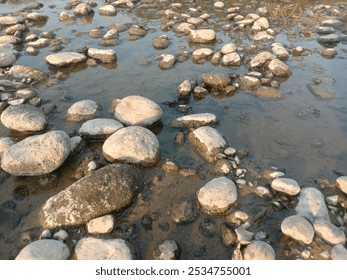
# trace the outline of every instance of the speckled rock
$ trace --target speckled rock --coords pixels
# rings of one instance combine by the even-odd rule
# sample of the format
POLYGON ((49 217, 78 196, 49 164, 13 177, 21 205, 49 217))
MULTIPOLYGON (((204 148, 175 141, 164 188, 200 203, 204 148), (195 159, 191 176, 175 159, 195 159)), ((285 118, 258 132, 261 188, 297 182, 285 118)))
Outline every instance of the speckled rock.
POLYGON ((47 118, 41 109, 25 104, 21 104, 23 105, 11 106, 4 110, 1 115, 1 121, 4 126, 10 129, 23 132, 29 133, 43 131, 48 125, 48 120, 47 118))
POLYGON ((83 62, 87 60, 87 57, 84 55, 80 53, 74 52, 61 52, 63 53, 59 53, 51 54, 45 57, 45 62, 51 65, 56 66, 67 66, 69 65, 83 62))
POLYGON ((152 44, 154 48, 159 49, 166 49, 169 45, 169 40, 167 35, 163 35, 156 37, 152 40, 152 44))
POLYGON ((308 245, 312 243, 314 235, 314 230, 312 226, 306 219, 302 217, 297 215, 293 215, 286 218, 282 221, 281 228, 282 233, 296 240, 304 243, 308 245))
POLYGON ((242 253, 243 253, 243 259, 246 260, 275 260, 275 253, 273 249, 270 245, 265 242, 261 241, 254 241, 245 248, 242 253))
POLYGON ((105 240, 92 237, 83 238, 79 240, 76 246, 75 252, 77 260, 132 260, 132 255, 130 249, 126 243, 124 239, 105 239, 105 240))
POLYGON ((182 127, 195 128, 208 125, 213 125, 218 123, 219 121, 218 117, 213 114, 209 113, 199 113, 197 114, 186 115, 170 121, 170 125, 174 127, 182 127))
POLYGON ((111 49, 105 49, 89 48, 88 51, 88 55, 89 57, 94 59, 99 60, 104 63, 114 63, 117 59, 117 57, 115 51, 111 49))
POLYGON ((78 225, 85 224, 94 218, 122 209, 127 206, 133 201, 134 197, 142 187, 141 171, 134 166, 118 164, 112 164, 97 170, 87 176, 82 178, 65 189, 47 200, 42 207, 40 213, 40 219, 41 225, 45 228, 54 228, 64 226, 78 225))
POLYGON ((285 178, 277 178, 272 181, 271 186, 273 190, 280 192, 290 195, 294 196, 298 194, 300 191, 300 187, 296 181, 291 179, 285 178))
POLYGON ((181 251, 180 245, 174 240, 165 240, 156 248, 154 250, 152 254, 154 260, 174 260, 179 259, 181 251))
POLYGON ((87 139, 94 140, 100 140, 108 138, 108 137, 121 128, 123 128, 123 126, 119 121, 112 119, 100 118, 96 118, 98 119, 93 119, 88 121, 84 123, 83 124, 79 130, 79 134, 83 137, 87 139))
POLYGON ((1 167, 7 172, 19 176, 35 176, 48 174, 60 167, 69 155, 70 151, 70 138, 64 131, 51 131, 41 135, 31 136, 9 147, 4 153, 1 160, 1 167))
POLYGON ((239 54, 235 52, 234 52, 227 54, 222 57, 221 62, 224 66, 240 66, 241 62, 241 58, 239 54))
POLYGON ((23 78, 28 79, 26 78, 30 78, 39 82, 46 80, 46 74, 40 70, 28 66, 18 65, 13 65, 9 71, 9 74, 16 78, 22 79, 23 78))
POLYGON ((188 40, 193 43, 211 43, 215 41, 216 39, 216 32, 211 29, 202 29, 200 30, 190 30, 188 40))
POLYGON ((147 167, 156 165, 160 157, 160 152, 159 143, 157 137, 149 130, 143 127, 137 126, 132 126, 120 129, 110 136, 105 142, 102 148, 105 159, 110 162, 119 162, 136 164, 147 167))
POLYGON ((285 63, 278 59, 273 59, 268 65, 268 69, 276 76, 282 77, 286 77, 290 76, 292 72, 291 71, 289 68, 289 66, 285 64, 285 63))
POLYGON ((130 125, 143 126, 147 127, 152 125, 160 121, 163 115, 163 112, 159 105, 149 99, 142 96, 135 95, 131 95, 117 101, 114 111, 115 118, 125 125, 130 125))
POLYGON ((55 240, 44 239, 36 241, 31 243, 22 249, 15 259, 18 260, 66 260, 70 257, 70 252, 68 246, 62 242, 55 240))
POLYGON ((191 142, 205 159, 210 162, 215 162, 219 159, 218 154, 224 150, 228 145, 227 141, 223 137, 221 133, 217 130, 211 127, 207 126, 203 126, 194 130, 188 134, 188 138, 191 142))
POLYGON ((273 53, 277 56, 277 58, 285 60, 288 59, 289 55, 289 53, 285 47, 282 44, 278 43, 275 43, 271 44, 271 45, 273 53))
POLYGON ((66 116, 67 120, 76 122, 88 120, 93 118, 97 116, 101 110, 101 106, 96 102, 92 100, 81 100, 71 105, 67 112, 66 116))
POLYGON ((230 78, 227 74, 221 73, 205 73, 201 75, 201 79, 203 83, 204 83, 208 86, 214 89, 223 89, 228 86, 231 82, 230 78))
POLYGON ((341 244, 344 245, 346 241, 346 237, 343 230, 337 227, 330 222, 326 220, 321 219, 317 219, 314 223, 313 225, 316 232, 321 238, 330 244, 333 245, 341 244))
POLYGON ((197 197, 201 210, 209 214, 214 215, 220 215, 224 213, 232 207, 237 201, 237 190, 234 182, 229 179, 225 177, 218 177, 208 182, 208 183, 198 190, 197 197))
POLYGON ((87 225, 87 229, 89 234, 104 234, 111 233, 114 227, 114 217, 111 215, 109 214, 107 215, 95 218, 89 221, 87 225))
POLYGON ((173 67, 176 61, 176 59, 174 55, 170 54, 166 54, 162 56, 162 58, 159 63, 160 68, 164 70, 169 69, 173 67))

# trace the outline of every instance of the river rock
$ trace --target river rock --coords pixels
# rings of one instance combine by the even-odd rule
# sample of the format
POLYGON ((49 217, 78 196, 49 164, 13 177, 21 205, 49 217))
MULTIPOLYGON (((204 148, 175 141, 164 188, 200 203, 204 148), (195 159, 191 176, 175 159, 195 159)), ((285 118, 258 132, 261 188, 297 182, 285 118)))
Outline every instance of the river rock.
POLYGON ((272 40, 274 39, 274 36, 270 35, 267 31, 259 31, 261 32, 257 32, 253 37, 254 42, 255 41, 272 40))
POLYGON ((188 40, 193 43, 213 43, 216 39, 216 32, 211 29, 202 29, 198 30, 190 30, 188 40))
POLYGON ((220 52, 224 55, 229 54, 235 52, 236 52, 237 48, 237 47, 234 43, 230 43, 228 44, 227 44, 222 47, 220 52))
POLYGON ((225 177, 220 177, 214 179, 210 181, 197 191, 197 197, 200 207, 202 211, 212 215, 219 215, 223 214, 228 210, 234 205, 236 204, 237 200, 237 190, 234 182, 229 179, 225 177))
POLYGON ((13 138, 7 137, 4 137, 0 138, 0 158, 6 150, 11 146, 16 143, 13 138))
POLYGON ((195 61, 204 60, 210 58, 212 56, 213 52, 210 48, 200 48, 196 50, 192 53, 192 60, 195 61))
POLYGON ((269 28, 269 24, 268 20, 264 17, 261 17, 255 21, 253 25, 253 29, 260 31, 261 30, 265 30, 269 28))
POLYGON ((190 81, 188 80, 186 80, 182 82, 177 89, 177 95, 180 97, 186 97, 190 96, 190 94, 192 89, 192 85, 190 81))
POLYGON ((302 189, 299 197, 299 201, 295 209, 296 210, 296 214, 306 218, 313 224, 316 219, 322 219, 326 220, 330 222, 330 219, 327 207, 326 207, 324 195, 317 189, 311 187, 307 187, 302 189))
POLYGON ((268 51, 265 51, 260 53, 250 60, 249 67, 252 69, 257 68, 261 68, 267 61, 275 59, 276 57, 274 54, 268 51))
POLYGON ((99 14, 101 15, 112 16, 116 15, 117 11, 115 7, 114 6, 109 4, 110 5, 104 5, 99 8, 99 14))
POLYGON ((15 52, 9 51, 5 52, 1 52, 1 49, 0 51, 0 68, 7 67, 15 63, 17 59, 15 54, 13 53, 15 52))
POLYGON ((9 71, 9 74, 14 77, 19 79, 23 79, 23 78, 27 79, 29 78, 39 82, 45 81, 46 79, 46 74, 40 70, 28 66, 18 65, 13 65, 9 71))
POLYGON ((244 261, 245 260, 275 260, 275 253, 272 247, 267 243, 263 241, 255 241, 250 244, 242 251, 244 261))
POLYGON ((178 224, 186 224, 191 223, 195 221, 199 215, 199 212, 194 203, 190 201, 184 201, 173 208, 171 216, 173 221, 178 224))
POLYGON ((22 39, 12 35, 3 35, 1 36, 0 34, 0 44, 9 44, 18 45, 22 43, 22 39))
POLYGON ((346 237, 343 230, 337 227, 330 222, 326 220, 321 219, 317 219, 314 223, 313 225, 316 232, 321 238, 330 244, 333 245, 341 244, 344 245, 346 241, 346 237))
POLYGON ((188 138, 191 142, 205 159, 211 163, 215 162, 219 159, 218 154, 222 152, 228 145, 227 142, 219 131, 211 127, 207 126, 203 126, 194 130, 188 134, 188 138))
POLYGON ((100 140, 108 138, 108 137, 121 128, 123 128, 123 125, 118 121, 113 119, 99 118, 97 119, 93 119, 88 121, 83 124, 79 130, 79 134, 83 137, 87 139, 94 140, 100 140))
POLYGON ((343 245, 339 244, 333 247, 330 254, 332 260, 347 260, 347 250, 343 245))
POLYGON ((335 97, 335 91, 334 93, 333 88, 331 85, 315 84, 312 84, 308 85, 309 90, 315 95, 323 99, 330 99, 335 97))
POLYGON ((21 20, 17 17, 9 16, 0 16, 0 25, 6 26, 18 24, 20 21, 21 20))
POLYGON ((143 126, 147 127, 152 125, 160 121, 163 115, 163 112, 159 105, 149 99, 142 96, 134 95, 125 97, 117 102, 114 111, 115 118, 125 125, 129 126, 130 125, 143 126))
POLYGON ((47 118, 41 109, 25 104, 21 104, 23 105, 11 106, 5 109, 1 115, 1 121, 4 126, 10 129, 23 132, 38 132, 44 130, 48 125, 48 120, 47 118))
POLYGON ((289 53, 285 47, 282 44, 278 43, 273 43, 272 45, 271 43, 272 51, 277 57, 278 58, 284 60, 288 59, 289 55, 289 53))
POLYGON ((330 34, 335 33, 335 29, 332 27, 324 26, 320 26, 318 27, 317 27, 315 31, 317 32, 315 33, 322 34, 330 34))
POLYGON ((164 70, 172 68, 176 61, 176 59, 174 55, 170 54, 167 54, 163 55, 159 63, 160 68, 164 70))
POLYGON ((340 27, 344 24, 343 23, 341 20, 335 19, 327 19, 329 20, 325 20, 321 22, 321 26, 336 27, 340 27))
POLYGON ((104 234, 111 233, 114 227, 114 217, 110 214, 107 215, 95 218, 89 221, 87 225, 87 229, 89 234, 104 234))
POLYGON ((179 33, 182 33, 189 34, 191 30, 195 30, 196 28, 193 24, 185 22, 183 23, 181 23, 176 26, 175 26, 174 30, 179 33))
POLYGON ((329 35, 324 35, 317 38, 317 41, 322 44, 335 44, 340 42, 340 39, 338 35, 336 34, 327 34, 329 35))
POLYGON ((48 47, 51 41, 50 39, 45 38, 41 38, 39 39, 38 39, 34 41, 28 43, 27 45, 28 47, 32 47, 38 49, 44 48, 48 47))
POLYGON ((272 181, 271 186, 273 190, 284 193, 288 195, 294 196, 298 194, 300 191, 300 187, 296 181, 291 179, 285 178, 277 178, 272 181))
POLYGON ((277 89, 270 87, 264 86, 260 86, 251 93, 253 93, 259 97, 261 98, 272 99, 279 99, 285 97, 285 94, 280 91, 277 89))
POLYGON ((104 49, 91 48, 89 49, 88 50, 88 56, 94 59, 99 60, 104 63, 114 63, 117 59, 117 57, 115 51, 111 49, 104 50, 104 49))
POLYGON ((281 229, 282 233, 296 240, 304 243, 308 245, 312 243, 314 236, 314 230, 311 224, 304 218, 300 216, 296 215, 292 216, 291 216, 284 219, 281 225, 281 229))
POLYGON ((62 21, 72 21, 76 19, 75 15, 70 13, 66 11, 62 11, 59 15, 59 20, 62 21))
POLYGON ((159 143, 157 137, 149 130, 143 127, 137 126, 132 126, 120 129, 110 136, 105 142, 102 148, 105 159, 110 162, 120 162, 137 164, 143 166, 147 167, 156 165, 158 161, 160 156, 160 152, 159 143))
POLYGON ((15 259, 16 260, 67 260, 70 255, 70 251, 67 245, 60 241, 47 239, 41 239, 43 240, 38 240, 31 243, 22 249, 15 259))
POLYGON ((99 169, 87 176, 82 178, 65 189, 47 200, 42 207, 40 213, 40 219, 41 225, 45 228, 52 228, 64 226, 78 225, 85 224, 92 219, 111 212, 118 211, 131 204, 135 196, 142 186, 142 182, 141 171, 134 166, 118 164, 112 164, 99 169))
POLYGON ((204 83, 209 87, 219 90, 223 89, 228 86, 231 82, 230 78, 227 74, 221 73, 205 73, 201 75, 201 79, 203 83, 204 83))
POLYGON ((167 35, 163 35, 156 37, 152 40, 152 44, 154 48, 159 49, 166 49, 169 45, 169 40, 167 35))
POLYGON ((261 84, 260 80, 258 78, 246 75, 244 76, 240 76, 240 80, 242 83, 242 89, 250 89, 259 87, 261 84))
POLYGON ((37 22, 44 21, 46 21, 48 18, 48 16, 42 14, 37 12, 33 12, 28 14, 27 13, 26 18, 29 20, 37 22))
POLYGON ((236 67, 240 66, 241 62, 241 58, 239 54, 235 52, 234 52, 227 54, 222 57, 221 63, 225 66, 236 66, 236 67))
POLYGON ((268 69, 276 76, 283 77, 287 77, 291 75, 291 70, 290 70, 288 65, 285 64, 285 63, 278 59, 273 59, 268 65, 268 69))
POLYGON ((80 53, 74 52, 61 52, 63 53, 59 53, 51 54, 45 57, 45 62, 51 65, 60 67, 83 62, 87 60, 86 56, 80 53))
POLYGON ((75 103, 68 109, 66 117, 68 121, 73 121, 77 122, 91 119, 97 116, 100 111, 101 111, 101 105, 92 100, 83 100, 75 103))
POLYGON ((74 14, 78 16, 86 16, 93 13, 94 12, 92 8, 86 3, 81 3, 77 5, 74 9, 74 14))
POLYGON ((337 177, 336 182, 339 188, 343 193, 347 194, 347 176, 342 176, 338 178, 337 177))
POLYGON ((174 127, 182 127, 195 128, 203 126, 218 124, 219 120, 216 115, 209 113, 199 113, 197 114, 193 114, 180 117, 175 119, 170 122, 170 125, 174 127))
POLYGON ((326 58, 334 58, 337 54, 337 53, 336 49, 332 48, 318 48, 318 51, 320 55, 326 58))
POLYGON ((86 237, 88 238, 83 238, 79 240, 76 246, 75 252, 77 260, 132 260, 132 255, 130 249, 126 243, 124 239, 109 239, 105 240, 97 238, 91 237, 86 237))
POLYGON ((48 174, 60 167, 68 156, 70 152, 70 139, 66 133, 58 130, 59 131, 51 131, 44 134, 29 137, 9 147, 4 153, 1 160, 1 167, 8 173, 19 176, 35 176, 48 174))
POLYGON ((134 25, 128 30, 128 32, 129 36, 142 37, 144 37, 147 33, 147 31, 144 26, 134 25))
POLYGON ((174 240, 164 240, 158 247, 153 250, 152 256, 154 260, 175 260, 179 259, 181 251, 180 245, 174 240))

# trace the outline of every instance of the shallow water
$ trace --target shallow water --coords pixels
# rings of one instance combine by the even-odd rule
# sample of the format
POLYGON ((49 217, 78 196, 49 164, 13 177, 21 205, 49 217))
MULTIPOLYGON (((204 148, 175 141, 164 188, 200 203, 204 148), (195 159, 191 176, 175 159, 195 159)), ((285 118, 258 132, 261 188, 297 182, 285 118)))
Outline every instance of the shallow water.
MULTIPOLYGON (((117 63, 113 65, 84 66, 68 68, 51 68, 43 61, 43 57, 51 52, 46 47, 36 56, 22 55, 16 64, 33 66, 51 74, 61 71, 68 75, 67 79, 55 85, 37 85, 38 94, 44 101, 43 106, 56 105, 49 115, 50 126, 67 131, 71 135, 75 134, 81 125, 65 121, 64 117, 68 107, 77 100, 92 99, 103 105, 102 117, 112 117, 110 105, 113 99, 135 94, 145 96, 160 104, 164 111, 162 123, 153 129, 159 139, 163 158, 171 158, 184 167, 197 169, 199 176, 189 177, 162 174, 159 167, 149 171, 148 181, 155 175, 162 177, 158 184, 148 184, 140 198, 130 207, 117 215, 117 228, 113 235, 127 238, 136 245, 139 258, 150 258, 150 251, 163 240, 173 238, 180 242, 182 249, 182 259, 230 259, 233 250, 222 245, 218 228, 224 220, 203 214, 192 224, 183 226, 174 224, 170 218, 170 210, 178 203, 187 199, 194 200, 196 190, 215 175, 210 165, 204 162, 188 143, 181 145, 175 144, 174 137, 178 130, 168 126, 169 120, 184 114, 174 106, 167 106, 166 101, 176 99, 176 87, 187 78, 199 80, 202 73, 214 71, 243 74, 249 72, 244 65, 237 69, 231 69, 206 63, 197 65, 190 60, 176 64, 172 69, 164 71, 159 68, 156 56, 163 53, 177 54, 181 50, 190 50, 196 46, 191 46, 183 36, 179 37, 172 31, 162 31, 158 16, 151 12, 118 10, 116 17, 100 16, 96 10, 91 22, 62 23, 57 19, 67 1, 50 1, 57 6, 51 9, 48 2, 40 11, 50 17, 46 25, 33 28, 38 32, 53 30, 58 38, 67 38, 71 41, 65 46, 64 51, 73 50, 83 46, 97 47, 100 40, 91 38, 87 33, 93 28, 103 26, 105 31, 111 23, 144 23, 150 31, 145 37, 135 41, 127 41, 127 32, 120 33, 117 46, 113 47, 117 54, 117 63), (215 220, 216 232, 213 237, 205 237, 199 229, 199 224, 206 219, 215 220), (170 46, 164 50, 157 50, 152 47, 152 38, 165 33, 170 37, 170 46), (154 216, 152 230, 145 230, 141 224, 141 218, 146 214, 154 216)), ((285 98, 278 100, 266 100, 241 90, 231 97, 219 98, 208 96, 202 100, 189 100, 190 113, 207 112, 216 114, 220 119, 217 129, 228 139, 230 144, 237 149, 247 149, 250 155, 246 161, 261 171, 275 166, 285 170, 287 177, 295 179, 301 186, 314 185, 318 179, 336 180, 337 174, 347 174, 347 107, 346 72, 347 44, 343 41, 336 46, 338 54, 335 59, 326 59, 320 56, 316 50, 320 46, 315 37, 306 37, 298 35, 295 41, 288 39, 287 32, 293 29, 285 26, 274 40, 288 47, 301 45, 311 51, 311 56, 290 57, 287 62, 293 73, 288 80, 280 85, 280 90, 285 93, 285 98), (337 97, 327 100, 322 99, 312 94, 307 86, 312 83, 313 78, 324 79, 329 76, 335 80, 332 87, 337 97)), ((86 156, 104 163, 100 151, 101 143, 93 143, 81 154, 68 160, 61 168, 50 175, 34 178, 8 176, 0 186, 0 259, 13 259, 30 238, 36 240, 42 230, 37 217, 41 205, 52 195, 68 186, 75 181, 71 174, 86 156)), ((290 213, 286 211, 267 210, 261 223, 254 223, 250 230, 262 230, 270 234, 270 239, 280 259, 286 258, 284 244, 279 242, 281 233, 272 229, 290 213)), ((220 12, 215 12, 208 1, 197 1, 195 6, 200 6, 216 19, 215 29, 218 33, 219 42, 213 46, 214 51, 232 40, 239 46, 251 44, 246 34, 237 34, 221 30, 219 22, 220 12)), ((241 210, 254 215, 269 207, 268 202, 261 199, 248 190, 239 190, 243 195, 238 203, 241 210)), ((30 1, 8 1, 0 5, 0 14, 9 14, 27 5, 30 1)), ((227 1, 227 7, 238 6, 255 11, 253 3, 227 1)), ((71 239, 87 235, 83 228, 69 229, 71 239)), ((12 133, 1 125, 0 137, 8 136, 12 133)), ((303 8, 313 1, 299 1, 303 8)), ((334 4, 336 1, 320 1, 325 4, 334 4)), ((96 1, 100 6, 104 1, 96 1)))

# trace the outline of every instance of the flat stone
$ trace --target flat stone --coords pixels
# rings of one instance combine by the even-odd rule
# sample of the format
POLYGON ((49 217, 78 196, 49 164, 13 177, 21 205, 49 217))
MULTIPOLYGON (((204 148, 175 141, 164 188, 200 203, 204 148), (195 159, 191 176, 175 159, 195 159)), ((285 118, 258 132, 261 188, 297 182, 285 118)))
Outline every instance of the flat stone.
POLYGON ((339 20, 335 19, 328 19, 330 20, 326 20, 322 21, 321 26, 335 27, 339 27, 343 25, 343 22, 339 20))
POLYGON ((317 38, 317 41, 322 44, 335 44, 340 42, 340 39, 338 35, 336 34, 327 34, 329 35, 324 35, 317 38))
POLYGON ((301 216, 309 220, 313 224, 316 219, 323 219, 330 222, 330 219, 327 207, 326 207, 324 195, 317 189, 311 187, 307 187, 302 189, 299 197, 299 201, 295 209, 296 210, 296 214, 301 216))
POLYGON ((19 79, 23 79, 23 78, 27 79, 29 78, 39 82, 45 81, 46 79, 46 74, 40 70, 36 69, 32 67, 20 65, 13 65, 9 71, 9 74, 14 77, 19 79))
POLYGON ((38 132, 44 130, 48 125, 48 120, 47 118, 41 109, 25 104, 21 104, 23 105, 11 106, 5 109, 1 115, 1 121, 4 126, 10 129, 23 132, 38 132))
POLYGON ((256 41, 271 40, 275 39, 273 38, 275 37, 269 34, 265 31, 259 31, 261 32, 257 32, 253 37, 253 40, 256 41))
POLYGON ((46 21, 48 18, 48 16, 42 14, 37 12, 33 12, 28 14, 27 13, 26 18, 29 20, 38 22, 42 21, 46 21))
POLYGON ((252 69, 257 68, 261 68, 267 61, 275 59, 276 57, 274 54, 268 51, 265 51, 258 54, 253 58, 251 60, 249 64, 249 67, 252 69))
POLYGON ((315 33, 322 34, 331 34, 336 32, 334 28, 332 27, 319 26, 315 31, 317 32, 315 33))
POLYGON ((233 206, 237 201, 237 190, 234 182, 229 179, 225 177, 220 177, 214 179, 210 181, 197 191, 197 197, 200 207, 202 211, 212 215, 219 215, 223 214, 233 206))
POLYGON ((84 55, 80 53, 74 52, 61 52, 63 53, 58 53, 49 55, 44 58, 45 62, 51 65, 56 66, 67 66, 69 65, 83 62, 87 60, 87 57, 84 55))
POLYGON ((93 119, 88 121, 84 123, 83 124, 79 130, 79 134, 83 137, 90 140, 100 140, 108 138, 108 137, 121 128, 123 128, 123 125, 118 121, 113 119, 99 118, 97 119, 93 119))
POLYGON ((198 18, 193 17, 189 18, 188 17, 187 23, 193 24, 195 26, 199 26, 204 23, 204 20, 202 18, 198 18))
POLYGON ((22 39, 19 38, 12 35, 3 35, 1 36, 0 37, 0 44, 4 44, 3 43, 7 44, 7 43, 9 44, 18 45, 22 43, 22 39))
POLYGON ((102 148, 105 159, 110 162, 120 162, 136 164, 147 167, 156 165, 158 161, 160 156, 160 152, 159 143, 157 137, 149 130, 143 127, 137 126, 133 126, 120 129, 110 136, 105 142, 102 148))
POLYGON ((343 193, 347 194, 347 176, 342 176, 336 179, 336 183, 337 183, 339 188, 343 193))
POLYGON ((100 15, 113 16, 117 14, 117 12, 116 8, 112 5, 104 5, 99 8, 99 13, 100 15))
POLYGON ((68 156, 70 152, 70 139, 66 133, 62 131, 52 131, 41 135, 31 136, 9 147, 4 153, 1 160, 1 167, 8 173, 19 176, 35 176, 48 174, 60 167, 68 156))
POLYGON ((236 21, 235 24, 239 26, 241 25, 245 26, 249 26, 253 24, 254 22, 254 20, 252 19, 241 19, 243 20, 236 21))
POLYGON ((36 40, 28 43, 27 46, 29 47, 33 47, 39 49, 43 48, 48 47, 51 41, 50 39, 44 38, 40 38, 36 40))
POLYGON ((41 239, 43 240, 38 240, 31 243, 22 249, 15 259, 16 260, 66 260, 70 257, 70 252, 68 246, 61 241, 46 239, 41 239))
POLYGON ((87 176, 82 178, 65 189, 47 200, 42 207, 40 213, 40 222, 43 228, 53 228, 65 226, 80 225, 88 223, 92 219, 113 212, 118 211, 131 204, 135 196, 142 187, 142 183, 141 170, 133 166, 117 164, 112 164, 99 169, 87 176))
POLYGON ((234 43, 230 43, 225 45, 221 48, 221 53, 224 55, 229 54, 235 52, 236 52, 237 48, 237 47, 234 43))
POLYGON ((111 49, 106 49, 89 48, 88 51, 88 55, 89 57, 94 59, 99 60, 104 63, 114 63, 117 59, 117 57, 115 51, 111 49))
POLYGON ((88 238, 83 238, 78 241, 75 251, 77 260, 132 260, 132 255, 130 250, 128 246, 125 241, 126 240, 120 239, 109 239, 105 240, 92 237, 86 237, 88 238))
POLYGON ((330 254, 332 260, 347 260, 347 250, 343 245, 339 244, 333 247, 330 254))
POLYGON ((175 260, 179 259, 179 258, 181 251, 180 245, 174 240, 165 240, 156 248, 154 250, 152 254, 154 260, 175 260))
POLYGON ((184 22, 185 23, 181 23, 177 25, 174 29, 176 32, 181 33, 189 34, 191 30, 195 30, 196 29, 195 25, 194 25, 190 23, 184 22))
POLYGON ((211 57, 213 53, 213 51, 209 48, 200 48, 196 50, 192 53, 192 59, 196 61, 203 59, 207 59, 211 57))
POLYGON ((216 162, 219 158, 218 159, 218 154, 222 152, 228 145, 227 142, 219 131, 211 127, 207 126, 203 126, 194 130, 188 134, 188 138, 191 142, 196 148, 199 152, 203 158, 212 163, 216 162))
POLYGON ((0 25, 6 26, 13 25, 14 25, 20 22, 19 18, 11 16, 0 16, 0 25))
POLYGON ((77 102, 70 106, 70 107, 67 112, 66 118, 70 121, 74 121, 76 122, 88 120, 93 118, 96 117, 101 110, 101 106, 99 104, 92 100, 83 100, 77 102))
POLYGON ((277 89, 270 87, 265 86, 261 86, 252 91, 252 93, 253 93, 259 97, 261 98, 270 99, 278 99, 286 97, 284 96, 286 95, 277 89))
POLYGON ((136 95, 132 95, 124 98, 118 101, 114 110, 115 118, 125 125, 129 126, 130 125, 143 126, 147 127, 152 125, 160 121, 163 115, 163 112, 160 106, 151 100, 142 96, 136 95))
POLYGON ((201 79, 203 83, 204 83, 208 86, 214 89, 223 89, 228 86, 231 82, 230 78, 227 74, 221 73, 205 73, 201 75, 201 79))
POLYGON ((15 54, 12 52, 1 52, 0 50, 0 68, 7 67, 12 65, 16 62, 17 58, 15 54))
POLYGON ((291 179, 285 178, 277 178, 272 181, 271 186, 273 190, 287 194, 293 196, 297 195, 300 191, 300 187, 296 181, 291 179))
POLYGON ((286 218, 285 218, 281 224, 281 229, 282 233, 294 239, 295 240, 302 242, 308 245, 312 243, 314 235, 314 230, 312 226, 306 219, 302 217, 297 215, 293 215, 286 218))
POLYGON ((216 39, 216 32, 211 29, 201 29, 199 30, 191 30, 189 34, 188 40, 193 43, 213 43, 216 39))
POLYGON ((268 64, 268 68, 275 76, 284 77, 289 77, 291 74, 292 73, 288 65, 287 65, 282 61, 278 59, 274 59, 268 64))
POLYGON ((114 217, 111 215, 109 214, 107 215, 95 218, 89 221, 87 225, 87 229, 89 234, 105 234, 110 233, 113 231, 114 225, 114 217))
POLYGON ((263 241, 255 241, 250 244, 242 251, 244 261, 245 260, 275 260, 275 253, 272 247, 267 243, 263 241))
POLYGON ((241 58, 239 54, 235 52, 231 53, 230 53, 223 56, 221 62, 224 66, 236 66, 236 67, 240 66, 241 62, 241 58))
POLYGON ((246 75, 247 76, 240 76, 240 80, 242 83, 242 89, 251 89, 259 87, 261 84, 260 80, 258 78, 246 75))
POLYGON ((308 85, 309 90, 315 95, 323 99, 330 99, 335 97, 336 96, 332 86, 320 84, 312 84, 308 85))
POLYGON ((314 223, 313 225, 316 232, 321 238, 330 244, 333 245, 341 244, 344 245, 346 241, 346 237, 343 230, 337 227, 330 222, 326 220, 321 219, 317 219, 314 223))
MULTIPOLYGON (((107 31, 103 37, 103 39, 108 40, 116 39, 117 38, 119 33, 118 32, 116 29, 109 29, 111 30, 107 31)), ((108 61, 111 61, 109 58, 108 61)), ((103 58, 104 60, 104 57, 103 58)))
POLYGON ((186 115, 170 121, 170 125, 174 127, 182 127, 195 128, 208 125, 212 125, 216 124, 220 121, 219 120, 216 115, 209 113, 199 113, 197 114, 186 115))

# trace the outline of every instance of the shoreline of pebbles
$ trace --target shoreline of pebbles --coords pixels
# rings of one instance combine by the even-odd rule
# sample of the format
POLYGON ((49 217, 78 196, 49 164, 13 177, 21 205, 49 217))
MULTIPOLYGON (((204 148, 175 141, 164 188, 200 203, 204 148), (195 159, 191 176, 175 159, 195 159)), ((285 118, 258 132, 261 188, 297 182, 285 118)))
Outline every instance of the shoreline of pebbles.
MULTIPOLYGON (((64 80, 63 76, 49 74, 33 67, 15 64, 19 55, 37 55, 41 48, 52 48, 53 53, 44 58, 45 63, 56 68, 79 64, 93 66, 116 63, 118 57, 113 47, 119 32, 128 32, 130 40, 138 40, 148 33, 145 26, 135 24, 131 26, 115 25, 104 35, 97 29, 89 31, 96 38, 102 38, 105 47, 68 51, 63 50, 64 39, 47 32, 37 36, 31 29, 34 23, 47 21, 48 17, 40 12, 43 4, 37 2, 13 15, 0 15, 0 59, 1 123, 7 128, 24 134, 23 140, 6 137, 0 139, 1 168, 12 176, 32 176, 47 175, 59 168, 89 141, 103 142, 101 156, 108 163, 103 167, 92 161, 88 162, 88 174, 47 200, 41 208, 39 215, 42 232, 39 240, 33 240, 19 252, 15 259, 137 259, 135 240, 108 237, 117 222, 112 214, 125 209, 137 199, 146 185, 143 174, 150 168, 159 167, 162 171, 187 177, 196 176, 196 170, 181 168, 170 159, 163 162, 159 139, 150 129, 161 121, 165 113, 158 103, 139 95, 130 95, 112 102, 114 119, 100 117, 100 112, 105 109, 95 100, 81 100, 69 106, 65 116, 68 121, 81 123, 81 127, 75 135, 69 135, 64 131, 51 129, 48 118, 40 107, 42 101, 34 87, 51 79, 64 80), (86 226, 88 235, 73 242, 73 247, 66 245, 70 237, 66 229, 76 226, 86 226)), ((237 209, 244 190, 266 201, 267 207, 287 211, 277 230, 284 239, 298 245, 299 251, 295 258, 312 259, 312 255, 324 259, 347 259, 346 239, 347 207, 347 176, 340 176, 328 186, 335 189, 333 196, 325 197, 319 189, 301 185, 280 170, 272 170, 265 177, 267 185, 257 185, 242 162, 247 156, 231 145, 218 128, 220 117, 208 112, 197 114, 187 114, 171 121, 169 125, 183 131, 182 142, 186 141, 211 167, 217 176, 197 188, 194 200, 183 201, 172 208, 172 220, 177 224, 193 224, 201 212, 213 217, 225 218, 220 234, 222 242, 230 249, 232 260, 276 259, 278 244, 271 244, 268 234, 262 230, 256 231, 252 225, 256 220, 253 214, 237 209), (319 252, 319 244, 331 249, 319 252)), ((179 62, 190 58, 194 63, 201 64, 208 62, 233 69, 245 67, 249 70, 246 74, 228 74, 217 71, 202 74, 199 81, 186 80, 177 83, 177 99, 202 98, 209 94, 217 97, 233 95, 238 90, 248 91, 262 98, 276 99, 286 97, 280 88, 281 78, 287 79, 292 73, 287 63, 291 57, 308 55, 312 52, 299 46, 290 49, 282 44, 276 42, 276 32, 267 16, 269 12, 267 7, 260 7, 251 13, 243 14, 239 7, 225 7, 225 2, 215 2, 214 8, 225 11, 228 22, 223 28, 234 32, 248 30, 254 43, 243 47, 228 41, 219 50, 212 47, 218 40, 218 33, 213 30, 209 14, 198 8, 191 7, 186 10, 184 3, 173 3, 169 9, 160 10, 162 30, 172 29, 190 43, 197 46, 192 53, 186 52, 179 55, 164 53, 157 58, 161 69, 168 71, 179 62), (259 49, 256 43, 264 40, 273 42, 264 49, 259 49)), ((113 17, 123 8, 137 12, 141 9, 156 7, 156 1, 141 1, 137 3, 129 1, 115 1, 102 5, 98 3, 89 4, 72 1, 69 8, 59 13, 59 21, 91 20, 94 13, 113 17)), ((340 27, 347 24, 337 19, 330 19, 321 22, 317 30, 319 43, 329 45, 345 41, 347 35, 341 33, 340 27)), ((163 241, 150 253, 152 259, 178 259, 186 248, 170 237, 163 241)), ((313 83, 309 89, 320 98, 332 98, 334 94, 326 91, 323 83, 313 83)), ((171 42, 167 35, 161 35, 153 40, 153 48, 165 50, 171 42)), ((213 223, 209 220, 198 225, 205 236, 214 236, 213 223)), ((331 46, 318 49, 322 57, 335 58, 336 50, 331 46)), ((313 10, 321 12, 330 11, 330 6, 319 5, 313 10)))

